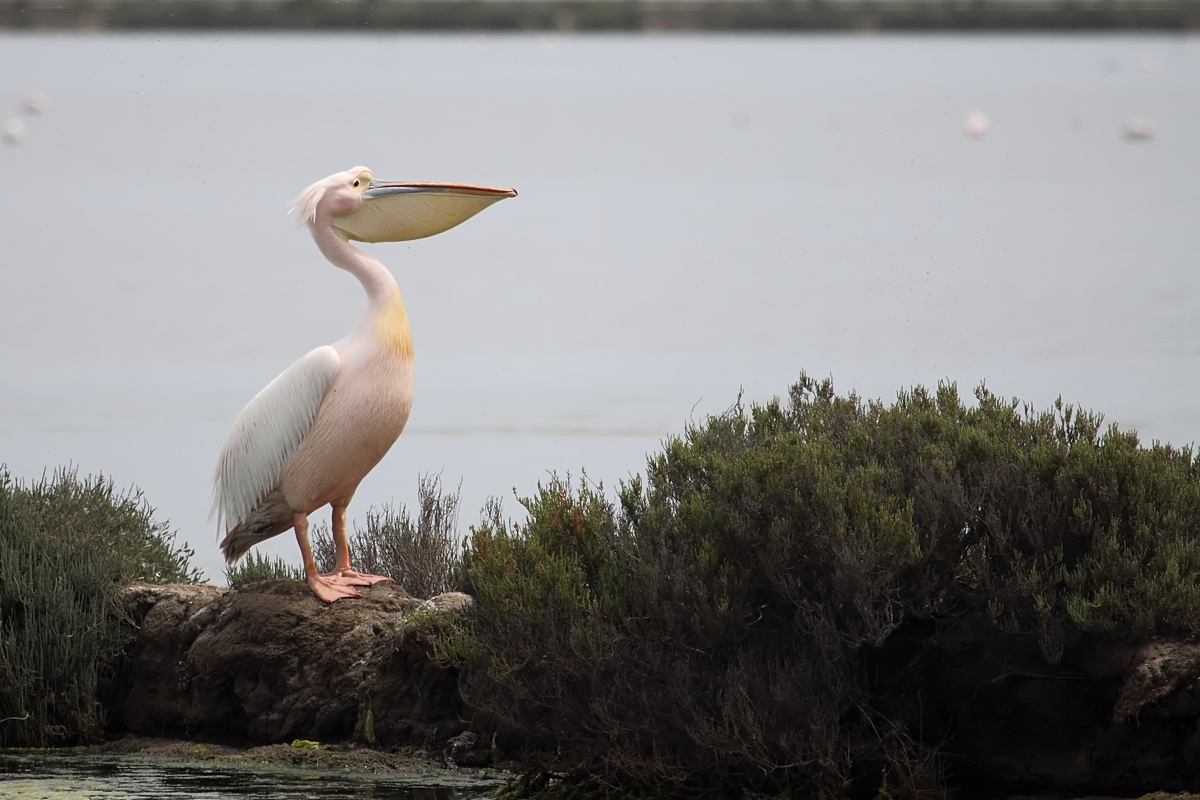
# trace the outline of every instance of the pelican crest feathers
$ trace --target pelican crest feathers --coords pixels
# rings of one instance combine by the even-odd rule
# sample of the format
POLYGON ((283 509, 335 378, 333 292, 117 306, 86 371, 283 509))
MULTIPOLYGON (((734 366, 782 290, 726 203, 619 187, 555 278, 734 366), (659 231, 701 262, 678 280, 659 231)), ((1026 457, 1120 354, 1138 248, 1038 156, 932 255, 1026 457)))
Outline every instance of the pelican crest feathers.
POLYGON ((310 185, 288 204, 289 212, 298 211, 297 224, 302 225, 315 222, 318 205, 326 191, 325 180, 310 185))

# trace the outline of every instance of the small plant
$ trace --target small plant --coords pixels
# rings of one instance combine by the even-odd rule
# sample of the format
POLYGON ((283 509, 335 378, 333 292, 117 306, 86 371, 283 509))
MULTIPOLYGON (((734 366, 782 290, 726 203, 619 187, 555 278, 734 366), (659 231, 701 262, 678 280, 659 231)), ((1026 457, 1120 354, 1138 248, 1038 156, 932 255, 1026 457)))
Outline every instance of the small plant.
POLYGON ((138 491, 117 494, 111 481, 99 476, 80 479, 74 470, 62 470, 28 487, 13 480, 7 469, 0 464, 0 747, 56 745, 99 738, 105 718, 98 700, 99 687, 112 671, 130 632, 111 604, 111 589, 122 582, 141 580, 160 582, 199 582, 200 572, 188 564, 193 553, 187 544, 175 545, 175 532, 153 518, 153 510, 138 491))
POLYGON ((226 567, 225 572, 227 583, 232 589, 240 589, 250 584, 262 581, 284 579, 305 580, 305 574, 303 569, 290 564, 280 557, 269 558, 261 554, 256 550, 251 550, 246 556, 233 565, 226 567))
MULTIPOLYGON (((457 520, 460 495, 456 490, 452 495, 443 491, 438 476, 421 476, 418 488, 419 512, 414 522, 403 503, 395 509, 385 504, 379 511, 373 508, 367 512, 365 529, 356 526, 348 538, 352 564, 357 570, 389 577, 415 597, 426 598, 449 591, 458 562, 457 520)), ((334 563, 334 548, 328 524, 323 523, 313 528, 312 541, 315 560, 322 571, 332 570, 334 563)))

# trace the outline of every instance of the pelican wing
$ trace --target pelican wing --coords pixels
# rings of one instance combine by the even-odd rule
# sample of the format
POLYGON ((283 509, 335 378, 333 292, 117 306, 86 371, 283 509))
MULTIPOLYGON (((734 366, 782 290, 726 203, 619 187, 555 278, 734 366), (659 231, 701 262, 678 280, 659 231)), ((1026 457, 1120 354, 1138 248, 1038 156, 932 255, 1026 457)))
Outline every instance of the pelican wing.
POLYGON ((215 477, 214 503, 219 529, 227 533, 244 520, 278 484, 283 466, 310 430, 319 408, 340 367, 340 358, 333 346, 323 346, 308 353, 282 373, 257 394, 238 415, 220 457, 215 477))
POLYGON ((332 227, 348 239, 370 243, 404 241, 432 236, 460 224, 497 201, 517 195, 513 189, 448 183, 373 181, 363 195, 363 203, 356 211, 332 219, 332 227))

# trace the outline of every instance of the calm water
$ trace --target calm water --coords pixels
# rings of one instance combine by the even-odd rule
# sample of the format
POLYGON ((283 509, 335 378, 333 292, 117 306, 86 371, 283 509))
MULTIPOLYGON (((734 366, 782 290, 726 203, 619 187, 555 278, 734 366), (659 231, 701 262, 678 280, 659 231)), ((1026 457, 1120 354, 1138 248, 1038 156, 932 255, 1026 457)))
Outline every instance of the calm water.
POLYGON ((262 800, 455 800, 481 800, 496 783, 466 774, 449 774, 441 776, 389 774, 304 767, 223 764, 165 758, 78 755, 65 753, 26 755, 0 753, 0 795, 10 800, 225 800, 250 797, 262 800))
MULTIPOLYGON (((363 163, 383 178, 453 180, 515 186, 521 194, 437 239, 375 247, 404 289, 416 338, 418 395, 408 431, 359 491, 351 515, 386 501, 414 502, 419 473, 435 472, 462 488, 464 529, 488 496, 530 492, 555 469, 613 483, 639 470, 663 437, 745 395, 760 400, 783 392, 802 369, 865 395, 892 398, 899 387, 948 379, 1047 405, 1059 394, 1155 438, 1187 444, 1200 434, 1200 37, 1062 37, 302 36, 210 35, 0 35, 0 119, 21 115, 28 133, 18 146, 0 147, 0 460, 25 479, 61 463, 137 485, 194 546, 210 578, 221 576, 209 514, 211 471, 232 417, 262 385, 308 349, 340 338, 362 312, 362 292, 349 276, 328 266, 284 213, 284 204, 313 179, 363 163), (1153 141, 1127 141, 1122 128, 1134 116, 1153 120, 1153 141), (992 126, 979 142, 963 134, 964 115, 982 110, 992 126), (42 116, 20 111, 31 88, 50 98, 42 116)), ((292 538, 280 537, 268 549, 296 560, 292 538)))

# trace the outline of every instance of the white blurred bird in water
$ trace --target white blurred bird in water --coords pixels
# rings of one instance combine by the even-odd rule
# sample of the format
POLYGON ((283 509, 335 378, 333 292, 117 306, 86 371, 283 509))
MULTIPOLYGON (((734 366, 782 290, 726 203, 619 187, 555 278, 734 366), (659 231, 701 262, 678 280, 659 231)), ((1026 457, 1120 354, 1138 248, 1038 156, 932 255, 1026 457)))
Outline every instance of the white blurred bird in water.
POLYGON ((48 102, 48 98, 46 94, 39 90, 32 90, 27 95, 25 99, 25 109, 28 113, 35 114, 41 114, 45 112, 48 102))
POLYGON ((1149 141, 1155 139, 1155 127, 1153 121, 1144 117, 1131 117, 1126 122, 1123 130, 1125 138, 1130 141, 1141 142, 1149 141))
POLYGON ((224 536, 221 546, 227 562, 232 564, 255 544, 294 528, 311 591, 325 602, 360 595, 355 587, 390 579, 356 572, 350 565, 346 531, 346 508, 363 477, 379 462, 403 430, 411 408, 413 384, 413 350, 408 318, 396 281, 380 261, 349 243, 402 241, 434 235, 459 224, 498 200, 515 196, 515 190, 461 184, 376 181, 367 167, 355 167, 312 184, 293 203, 323 255, 334 265, 356 276, 367 295, 367 310, 355 327, 342 340, 309 352, 260 391, 238 415, 221 454, 215 476, 214 509, 224 536), (336 563, 332 572, 318 574, 308 536, 308 515, 325 505, 331 506, 336 563))
POLYGON ((987 115, 980 111, 971 111, 964 118, 964 131, 972 140, 980 140, 986 135, 990 127, 990 120, 987 115))
POLYGON ((11 118, 4 123, 3 130, 3 135, 7 144, 11 145, 15 145, 21 142, 25 135, 26 131, 25 123, 20 118, 11 118))

